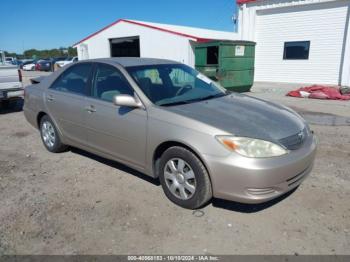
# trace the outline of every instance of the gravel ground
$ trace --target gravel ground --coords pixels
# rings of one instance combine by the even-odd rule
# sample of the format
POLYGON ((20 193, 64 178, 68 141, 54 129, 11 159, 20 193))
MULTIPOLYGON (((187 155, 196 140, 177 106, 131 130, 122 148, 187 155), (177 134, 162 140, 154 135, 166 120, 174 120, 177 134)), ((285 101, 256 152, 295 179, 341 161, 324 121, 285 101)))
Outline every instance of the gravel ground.
MULTIPOLYGON (((39 133, 26 122, 20 104, 9 109, 0 109, 0 254, 297 254, 350 254, 350 127, 346 121, 339 124, 318 122, 312 127, 319 139, 319 148, 314 170, 307 180, 294 192, 285 197, 266 204, 249 206, 221 200, 215 200, 205 208, 194 212, 177 207, 166 199, 158 182, 124 166, 77 149, 61 154, 52 154, 46 151, 40 140, 39 133)), ((308 100, 307 107, 300 108, 300 112, 312 115, 322 112, 319 105, 313 106, 308 100)), ((280 101, 281 95, 269 98, 275 101, 280 101)), ((344 116, 328 112, 333 116, 344 116)), ((257 91, 252 95, 259 96, 257 91)))

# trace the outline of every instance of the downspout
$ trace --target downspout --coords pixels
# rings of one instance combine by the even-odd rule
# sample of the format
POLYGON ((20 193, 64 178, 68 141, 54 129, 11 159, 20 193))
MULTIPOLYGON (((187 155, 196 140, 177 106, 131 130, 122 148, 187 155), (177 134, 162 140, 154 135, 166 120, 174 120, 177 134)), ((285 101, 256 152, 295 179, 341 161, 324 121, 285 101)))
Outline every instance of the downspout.
POLYGON ((341 55, 340 70, 339 76, 338 85, 350 86, 350 43, 349 38, 350 30, 349 26, 350 14, 350 3, 348 6, 344 35, 343 44, 341 55))

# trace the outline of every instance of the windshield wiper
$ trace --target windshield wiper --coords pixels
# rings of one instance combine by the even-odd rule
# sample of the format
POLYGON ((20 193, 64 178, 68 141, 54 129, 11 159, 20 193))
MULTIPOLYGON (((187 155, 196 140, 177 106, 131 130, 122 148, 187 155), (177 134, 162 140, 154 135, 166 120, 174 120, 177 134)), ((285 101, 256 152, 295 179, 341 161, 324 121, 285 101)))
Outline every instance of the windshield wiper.
POLYGON ((220 94, 210 95, 209 95, 205 97, 194 99, 189 101, 191 102, 195 102, 209 100, 215 98, 223 97, 224 96, 228 95, 228 93, 218 93, 220 94))
POLYGON ((166 103, 162 104, 159 104, 159 106, 172 106, 188 104, 196 102, 208 100, 210 99, 222 97, 231 94, 228 92, 224 92, 226 93, 221 93, 213 95, 210 95, 205 97, 199 98, 188 100, 181 101, 175 102, 166 103))
POLYGON ((158 104, 158 106, 171 106, 182 105, 187 104, 190 102, 188 101, 181 101, 177 102, 173 102, 167 103, 158 104))

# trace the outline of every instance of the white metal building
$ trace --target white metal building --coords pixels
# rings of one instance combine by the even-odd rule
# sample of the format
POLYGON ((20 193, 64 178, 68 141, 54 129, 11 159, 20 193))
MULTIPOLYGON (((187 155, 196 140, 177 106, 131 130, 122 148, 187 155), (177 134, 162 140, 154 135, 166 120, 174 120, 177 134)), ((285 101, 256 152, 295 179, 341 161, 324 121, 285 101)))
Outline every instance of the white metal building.
POLYGON ((255 81, 332 84, 350 86, 350 47, 349 24, 349 0, 237 0, 239 7, 239 31, 240 39, 249 40, 257 42, 256 51, 255 81))
POLYGON ((341 85, 350 86, 350 43, 349 20, 350 0, 236 0, 239 6, 238 25, 238 32, 234 33, 180 26, 153 23, 121 19, 82 40, 74 45, 78 51, 79 60, 83 59, 122 56, 135 56, 172 59, 193 66, 195 61, 193 43, 211 40, 246 40, 256 42, 255 81, 264 82, 280 82, 341 85))
POLYGON ((111 24, 97 32, 87 37, 74 45, 77 48, 79 60, 121 56, 134 56, 171 59, 177 61, 193 66, 195 61, 193 46, 193 42, 201 42, 213 39, 220 39, 233 40, 238 39, 238 33, 225 32, 189 27, 153 23, 122 19, 111 24))

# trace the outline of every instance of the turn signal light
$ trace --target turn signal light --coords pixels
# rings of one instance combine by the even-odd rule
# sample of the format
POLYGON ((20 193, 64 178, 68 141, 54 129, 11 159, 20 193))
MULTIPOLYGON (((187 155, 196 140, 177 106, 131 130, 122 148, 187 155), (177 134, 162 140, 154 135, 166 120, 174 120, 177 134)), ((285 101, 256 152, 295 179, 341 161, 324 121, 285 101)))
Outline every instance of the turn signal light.
POLYGON ((238 148, 238 144, 237 146, 233 141, 223 139, 222 142, 225 146, 232 150, 236 150, 238 148))

